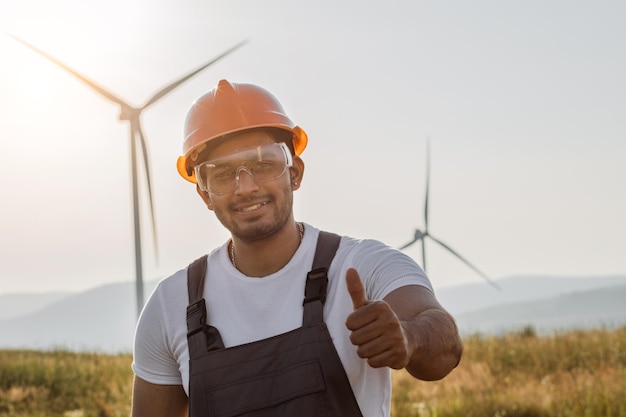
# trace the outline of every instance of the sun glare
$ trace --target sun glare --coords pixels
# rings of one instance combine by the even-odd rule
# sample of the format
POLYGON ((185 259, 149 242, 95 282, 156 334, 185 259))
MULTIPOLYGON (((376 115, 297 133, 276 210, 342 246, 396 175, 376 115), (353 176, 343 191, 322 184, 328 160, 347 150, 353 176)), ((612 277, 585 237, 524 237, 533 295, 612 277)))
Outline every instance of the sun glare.
MULTIPOLYGON (((15 36, 28 42, 43 50, 47 49, 47 43, 41 40, 41 36, 35 36, 27 32, 23 33, 19 32, 15 33, 8 32, 12 36, 7 36, 3 39, 3 43, 7 48, 7 64, 4 70, 9 84, 9 90, 12 95, 12 99, 18 104, 37 107, 39 103, 43 104, 58 101, 61 88, 65 81, 64 75, 55 65, 11 37, 15 36)), ((56 48, 56 55, 60 49, 56 48)))
POLYGON ((38 65, 33 67, 25 67, 18 73, 18 77, 16 81, 17 94, 17 98, 25 104, 31 104, 40 103, 57 95, 58 83, 55 76, 51 75, 51 71, 45 71, 38 65))

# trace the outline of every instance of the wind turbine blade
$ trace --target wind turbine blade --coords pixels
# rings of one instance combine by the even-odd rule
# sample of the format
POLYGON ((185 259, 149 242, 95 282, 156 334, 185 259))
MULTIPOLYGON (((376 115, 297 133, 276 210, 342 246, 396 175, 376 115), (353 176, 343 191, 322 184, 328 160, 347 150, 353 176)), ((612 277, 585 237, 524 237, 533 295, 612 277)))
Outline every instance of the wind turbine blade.
MULTIPOLYGON (((424 228, 426 234, 428 231, 428 225, 429 203, 429 199, 430 177, 430 142, 428 137, 426 142, 427 148, 426 157, 427 155, 426 162, 426 185, 425 198, 424 217, 425 223, 424 228)), ((424 254, 424 262, 425 260, 425 252, 424 254)))
POLYGON ((11 34, 7 34, 15 40, 21 43, 30 49, 52 62, 73 75, 101 95, 123 107, 131 107, 131 106, 113 94, 98 85, 97 84, 65 64, 27 42, 11 34))
POLYGON ((151 105, 170 92, 186 81, 206 68, 226 56, 240 47, 248 41, 244 40, 213 59, 180 79, 167 86, 155 94, 141 109, 144 109, 151 105))
POLYGON ((495 288, 499 290, 501 289, 498 284, 497 284, 492 280, 484 273, 453 249, 449 246, 438 239, 429 234, 429 236, 432 240, 440 245, 451 253, 477 273, 491 285, 495 288))
POLYGON ((156 262, 158 264, 159 255, 157 233, 155 215, 153 193, 152 195, 151 172, 146 141, 138 117, 136 123, 136 129, 141 145, 141 150, 143 157, 144 170, 147 184, 148 195, 150 207, 152 229, 153 233, 153 239, 156 262))
POLYGON ((414 239, 398 248, 400 250, 402 250, 412 245, 420 239, 416 238, 414 238, 414 239))

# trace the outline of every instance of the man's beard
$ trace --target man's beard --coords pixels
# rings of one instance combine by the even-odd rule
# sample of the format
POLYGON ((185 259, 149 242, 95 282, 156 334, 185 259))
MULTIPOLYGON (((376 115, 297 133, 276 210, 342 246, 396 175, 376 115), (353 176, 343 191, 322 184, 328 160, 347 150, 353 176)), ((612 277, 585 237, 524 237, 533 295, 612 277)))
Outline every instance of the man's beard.
MULTIPOLYGON (((273 217, 270 220, 245 222, 233 222, 231 217, 223 215, 222 211, 214 208, 215 215, 225 228, 228 229, 233 237, 245 242, 254 242, 266 239, 278 233, 288 222, 292 218, 293 199, 293 195, 290 189, 283 192, 284 198, 283 203, 280 207, 276 206, 273 217)), ((276 200, 270 196, 269 200, 272 204, 276 204, 276 200)), ((237 204, 241 204, 240 200, 237 204)))

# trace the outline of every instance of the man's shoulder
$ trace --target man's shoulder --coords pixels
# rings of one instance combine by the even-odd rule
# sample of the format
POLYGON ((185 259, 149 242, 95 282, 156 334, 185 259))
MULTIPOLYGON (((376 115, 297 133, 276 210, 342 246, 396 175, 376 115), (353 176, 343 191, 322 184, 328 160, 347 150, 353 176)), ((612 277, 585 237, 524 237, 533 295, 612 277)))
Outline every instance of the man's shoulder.
POLYGON ((341 242, 340 249, 354 252, 358 253, 362 252, 381 251, 395 251, 395 249, 389 246, 383 242, 379 240, 368 238, 357 238, 345 235, 341 237, 341 242))
POLYGON ((170 275, 163 278, 158 282, 151 297, 152 298, 157 297, 162 300, 165 299, 171 299, 173 294, 181 292, 184 287, 186 290, 187 282, 187 266, 178 270, 170 275))
POLYGON ((329 229, 320 229, 307 223, 305 224, 308 232, 309 230, 313 231, 316 237, 320 232, 324 232, 331 233, 337 235, 341 238, 341 246, 354 247, 359 247, 363 248, 381 246, 388 247, 386 244, 379 240, 370 238, 359 238, 333 230, 329 229))
POLYGON ((332 230, 319 229, 311 225, 307 224, 308 230, 312 230, 317 240, 318 234, 323 231, 339 235, 340 239, 340 244, 337 251, 336 256, 343 259, 347 258, 350 259, 355 256, 357 257, 378 255, 390 253, 394 253, 402 255, 401 252, 379 240, 370 238, 357 238, 349 235, 338 233, 332 230))

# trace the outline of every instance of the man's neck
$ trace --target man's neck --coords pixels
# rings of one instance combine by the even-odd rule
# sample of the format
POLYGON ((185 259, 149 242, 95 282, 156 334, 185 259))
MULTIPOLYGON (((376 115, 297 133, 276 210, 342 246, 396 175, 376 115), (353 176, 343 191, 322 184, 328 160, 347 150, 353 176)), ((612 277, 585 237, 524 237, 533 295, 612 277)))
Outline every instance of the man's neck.
POLYGON ((239 239, 234 237, 229 246, 229 254, 233 263, 238 270, 244 274, 251 277, 265 277, 278 271, 284 267, 291 259, 300 245, 301 239, 299 228, 297 223, 291 221, 282 229, 277 233, 265 239, 258 241, 248 241, 239 239))

